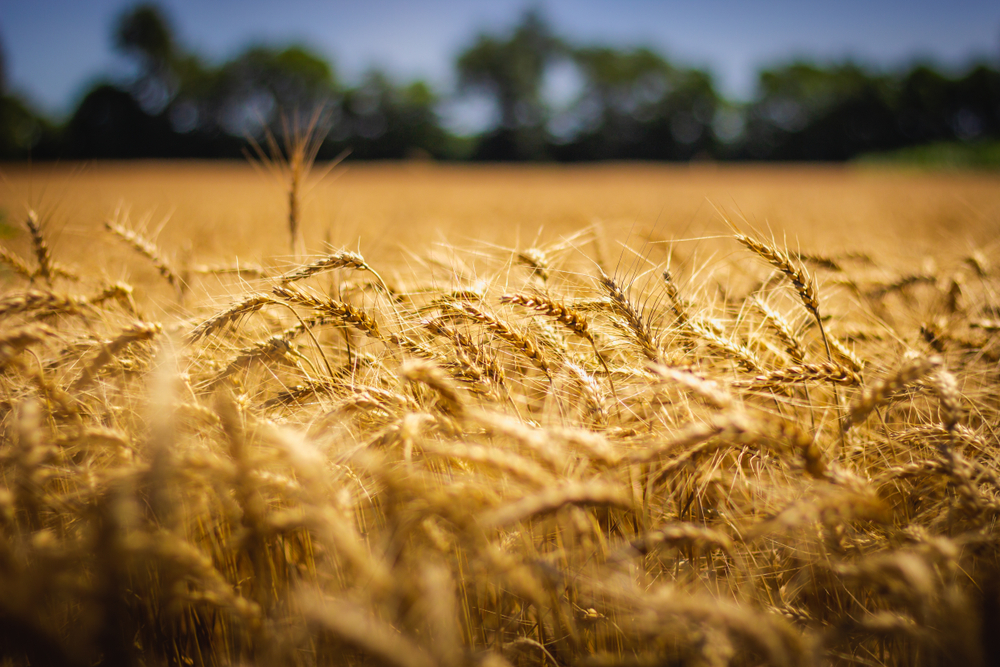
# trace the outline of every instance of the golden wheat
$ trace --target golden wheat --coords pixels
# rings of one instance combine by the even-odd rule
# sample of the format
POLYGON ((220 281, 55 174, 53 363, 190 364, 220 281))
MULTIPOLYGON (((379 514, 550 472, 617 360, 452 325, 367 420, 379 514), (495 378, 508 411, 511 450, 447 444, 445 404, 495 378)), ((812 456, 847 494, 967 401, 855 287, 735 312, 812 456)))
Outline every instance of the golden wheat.
MULTIPOLYGON (((587 258, 591 236, 576 252, 449 248, 426 253, 415 245, 404 263, 371 253, 333 252, 280 273, 233 261, 233 249, 191 253, 173 275, 191 277, 187 304, 166 299, 142 279, 113 283, 118 267, 81 272, 76 294, 54 289, 64 249, 47 227, 43 255, 28 233, 0 258, 9 267, 0 307, 0 650, 4 665, 99 664, 391 666, 618 665, 988 665, 995 661, 1000 491, 995 330, 1000 280, 984 253, 964 245, 934 254, 941 271, 880 251, 806 253, 741 233, 736 239, 767 263, 713 259, 688 272, 699 252, 623 245, 662 279, 641 281, 637 265, 606 275, 607 257, 587 258), (372 282, 327 281, 324 272, 342 269, 372 274, 372 282), (784 315, 799 300, 809 316, 784 315), (796 293, 773 290, 786 277, 796 293), (822 338, 829 356, 815 357, 822 338)), ((167 232, 135 264, 176 255, 167 232)))

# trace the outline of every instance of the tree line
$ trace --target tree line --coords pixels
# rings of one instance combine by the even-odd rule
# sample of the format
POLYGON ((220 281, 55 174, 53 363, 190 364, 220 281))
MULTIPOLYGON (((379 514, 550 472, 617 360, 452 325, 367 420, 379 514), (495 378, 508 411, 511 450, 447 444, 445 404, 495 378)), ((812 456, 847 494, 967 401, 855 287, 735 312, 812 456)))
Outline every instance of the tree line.
POLYGON ((249 138, 260 138, 267 129, 280 136, 288 125, 302 124, 318 110, 323 138, 319 158, 330 158, 348 149, 358 160, 426 156, 439 159, 584 161, 589 160, 848 160, 859 155, 939 142, 973 143, 1000 139, 1000 71, 985 60, 951 77, 926 63, 886 73, 853 63, 827 64, 792 62, 758 72, 757 92, 750 102, 737 103, 720 96, 709 72, 676 64, 654 50, 575 44, 559 36, 538 13, 528 11, 511 31, 478 34, 456 58, 457 89, 447 97, 423 81, 399 82, 374 69, 353 85, 340 80, 331 64, 306 47, 256 45, 225 62, 213 64, 182 47, 172 26, 158 6, 143 3, 119 16, 111 32, 117 51, 133 65, 134 76, 124 81, 106 81, 91 87, 65 123, 51 122, 8 91, 0 59, 0 159, 187 158, 228 158, 241 156, 249 138), (497 122, 476 137, 459 136, 444 127, 438 110, 444 100, 472 96, 489 99, 497 122), (556 66, 572 72, 580 84, 574 101, 558 107, 545 98, 545 80, 556 66))

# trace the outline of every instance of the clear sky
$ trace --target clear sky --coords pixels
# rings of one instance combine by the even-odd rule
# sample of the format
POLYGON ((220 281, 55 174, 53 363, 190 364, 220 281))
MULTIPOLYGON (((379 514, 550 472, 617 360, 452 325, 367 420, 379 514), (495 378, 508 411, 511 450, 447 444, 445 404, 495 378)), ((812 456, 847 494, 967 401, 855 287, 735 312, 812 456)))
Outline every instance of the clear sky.
MULTIPOLYGON (((350 82, 371 66, 378 66, 401 79, 424 78, 444 93, 454 84, 453 57, 480 32, 510 28, 528 7, 538 7, 559 34, 575 42, 652 46, 676 62, 712 70, 721 92, 737 99, 752 96, 756 69, 797 56, 828 60, 849 57, 880 67, 901 66, 921 57, 958 70, 974 58, 987 57, 1000 66, 1000 2, 983 0, 851 0, 816 2, 808 0, 703 0, 699 1, 611 0, 163 0, 158 4, 166 10, 183 45, 215 61, 231 56, 251 42, 304 42, 329 59, 342 79, 350 82)), ((134 2, 127 0, 0 0, 0 39, 10 84, 45 112, 62 115, 71 110, 89 83, 99 76, 123 72, 122 61, 111 48, 110 30, 115 17, 134 2)))

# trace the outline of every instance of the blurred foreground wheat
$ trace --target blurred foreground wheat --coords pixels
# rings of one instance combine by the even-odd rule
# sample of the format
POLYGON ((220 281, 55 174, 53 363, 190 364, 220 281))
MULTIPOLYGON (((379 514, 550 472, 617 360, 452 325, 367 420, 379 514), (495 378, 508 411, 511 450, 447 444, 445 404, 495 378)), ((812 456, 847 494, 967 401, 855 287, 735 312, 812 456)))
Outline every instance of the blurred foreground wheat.
POLYGON ((60 267, 37 224, 30 224, 34 261, 5 248, 0 259, 17 273, 0 300, 0 416, 0 664, 7 665, 566 665, 982 665, 1000 657, 1000 569, 996 521, 1000 507, 999 272, 980 254, 951 258, 935 273, 885 267, 871 254, 824 255, 787 248, 768 237, 736 229, 729 259, 671 266, 627 251, 616 268, 583 258, 587 244, 495 252, 470 269, 459 250, 406 268, 372 266, 358 253, 339 251, 270 276, 258 267, 173 266, 164 252, 118 218, 107 227, 156 266, 187 304, 205 302, 203 274, 232 282, 217 308, 150 304, 125 283, 106 284, 60 267), (175 313, 155 322, 148 312, 175 313))

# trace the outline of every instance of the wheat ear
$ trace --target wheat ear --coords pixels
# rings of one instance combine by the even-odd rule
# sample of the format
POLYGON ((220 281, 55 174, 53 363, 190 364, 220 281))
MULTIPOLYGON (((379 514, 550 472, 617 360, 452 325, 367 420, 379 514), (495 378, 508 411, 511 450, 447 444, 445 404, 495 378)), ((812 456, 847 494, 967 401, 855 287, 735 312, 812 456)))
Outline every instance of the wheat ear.
POLYGON ((434 390, 441 399, 443 405, 449 413, 455 416, 461 416, 464 411, 464 406, 456 388, 451 383, 443 371, 433 363, 420 359, 412 359, 404 363, 400 370, 401 377, 410 382, 418 382, 424 384, 434 390))
POLYGON ((147 258, 170 285, 179 291, 183 289, 183 282, 176 271, 166 260, 154 242, 116 222, 109 220, 104 222, 106 229, 122 240, 140 254, 147 258))
POLYGON ((60 313, 73 314, 79 313, 82 307, 89 305, 85 298, 35 290, 29 290, 22 293, 10 295, 0 299, 0 316, 7 316, 38 311, 42 313, 34 313, 38 317, 44 317, 60 313))
POLYGON ((694 332, 711 347, 713 347, 734 357, 737 364, 748 372, 755 373, 760 372, 763 366, 759 358, 751 349, 724 336, 718 334, 696 321, 692 321, 688 324, 694 332))
POLYGON ((255 293, 248 295, 232 304, 227 308, 217 313, 193 329, 188 338, 189 342, 194 342, 240 320, 242 318, 259 310, 269 304, 278 303, 276 299, 266 294, 255 293))
POLYGON ((732 405, 733 399, 731 395, 714 381, 703 378, 691 371, 657 364, 650 364, 649 369, 659 380, 674 382, 686 388, 716 408, 727 409, 732 405))
POLYGON ((961 398, 956 377, 942 366, 937 369, 931 376, 931 383, 939 397, 942 422, 945 429, 950 433, 954 431, 961 416, 961 398))
POLYGON ((208 386, 213 386, 242 369, 247 368, 255 363, 265 364, 269 362, 285 362, 290 358, 298 360, 301 356, 294 351, 288 341, 279 336, 274 336, 266 340, 257 342, 250 346, 243 348, 237 352, 237 356, 219 373, 211 379, 208 386))
POLYGON ((819 304, 814 281, 804 266, 796 262, 786 253, 775 246, 736 231, 735 236, 736 240, 769 263, 787 277, 792 283, 806 308, 819 320, 819 304))
POLYGON ((540 492, 488 512, 480 518, 480 523, 486 527, 496 528, 520 522, 530 518, 554 512, 567 505, 584 506, 608 506, 628 509, 632 507, 632 501, 623 494, 620 488, 606 483, 596 482, 583 483, 577 482, 571 482, 540 492))
POLYGON ((549 280, 549 259, 544 251, 538 248, 533 247, 517 253, 516 257, 517 261, 531 269, 533 274, 538 276, 544 284, 549 280))
POLYGON ((296 605, 313 628, 336 639, 337 643, 347 646, 372 659, 373 663, 392 667, 436 667, 436 662, 423 648, 385 622, 380 620, 367 611, 346 600, 328 601, 317 595, 301 594, 296 605))
POLYGON ((253 278, 262 278, 268 276, 264 268, 258 265, 250 263, 240 263, 235 265, 193 265, 187 269, 192 273, 202 275, 216 275, 223 276, 227 275, 246 276, 253 278))
POLYGON ((836 364, 826 363, 805 364, 783 368, 767 372, 748 381, 738 381, 733 383, 732 387, 762 389, 777 389, 789 384, 797 384, 809 382, 828 382, 847 385, 855 385, 860 383, 860 377, 850 369, 836 364))
POLYGON ((307 380, 306 382, 290 387, 269 399, 262 404, 263 409, 268 409, 280 406, 288 406, 302 401, 311 396, 318 396, 322 394, 329 394, 336 391, 336 385, 333 384, 326 380, 307 380))
POLYGON ((338 251, 320 259, 304 265, 277 278, 278 282, 282 285, 301 280, 323 272, 343 268, 348 268, 360 271, 373 271, 360 254, 349 251, 338 251))
POLYGON ((608 378, 612 393, 617 403, 618 399, 614 386, 611 372, 603 356, 598 349, 595 337, 589 328, 589 322, 585 315, 564 303, 543 295, 514 294, 501 296, 501 303, 507 303, 519 305, 542 313, 553 318, 573 333, 590 343, 596 357, 603 367, 608 378))
POLYGON ((819 267, 836 272, 844 271, 842 265, 832 257, 818 253, 803 251, 800 250, 790 254, 796 259, 801 262, 807 262, 819 267))
POLYGON ((30 234, 38 266, 38 275, 45 279, 46 283, 51 284, 53 272, 51 252, 46 240, 42 232, 40 222, 37 214, 33 209, 29 209, 25 222, 30 234))
POLYGON ((995 332, 1000 331, 1000 320, 992 319, 985 319, 972 320, 969 324, 969 328, 977 328, 989 332, 995 332))
POLYGON ((519 305, 542 313, 554 319, 575 334, 593 344, 595 340, 589 330, 588 321, 584 315, 568 306, 549 297, 540 295, 518 294, 509 294, 501 296, 500 303, 519 305))
POLYGON ((662 276, 668 297, 671 303, 671 307, 677 319, 677 323, 682 325, 687 323, 690 319, 688 311, 690 305, 681 295, 678 287, 675 282, 671 273, 668 269, 664 269, 662 276))
POLYGON ((506 323, 481 309, 466 302, 452 302, 448 304, 454 311, 482 324, 498 337, 507 342, 521 353, 547 375, 549 375, 549 365, 532 339, 525 335, 515 331, 506 323))
POLYGON ((11 359, 30 346, 41 342, 56 335, 55 331, 43 324, 31 324, 15 329, 8 330, 0 334, 0 371, 4 368, 11 359))
POLYGON ((765 302, 757 297, 750 302, 763 315, 766 322, 784 346, 790 358, 797 363, 803 363, 805 359, 805 351, 788 321, 777 311, 773 309, 765 302))
POLYGON ((609 296, 612 309, 624 319, 633 335, 638 346, 647 359, 654 362, 658 361, 660 356, 657 344, 648 323, 636 309, 630 301, 624 291, 613 278, 602 272, 600 276, 600 283, 609 296))
POLYGON ((552 484, 556 478, 540 465, 532 460, 513 452, 498 448, 478 445, 428 443, 421 446, 426 453, 437 456, 485 466, 509 474, 534 487, 544 488, 552 484))
POLYGON ((343 322, 350 325, 372 337, 379 340, 384 339, 374 318, 366 312, 349 304, 312 293, 308 293, 293 286, 280 286, 273 289, 273 294, 288 303, 305 306, 338 319, 343 322))
POLYGON ((139 322, 128 327, 124 330, 114 339, 102 343, 100 352, 85 368, 73 386, 73 391, 79 391, 89 386, 96 378, 98 372, 106 365, 113 360, 118 353, 126 347, 135 343, 150 340, 161 332, 162 328, 158 323, 151 323, 139 322))

